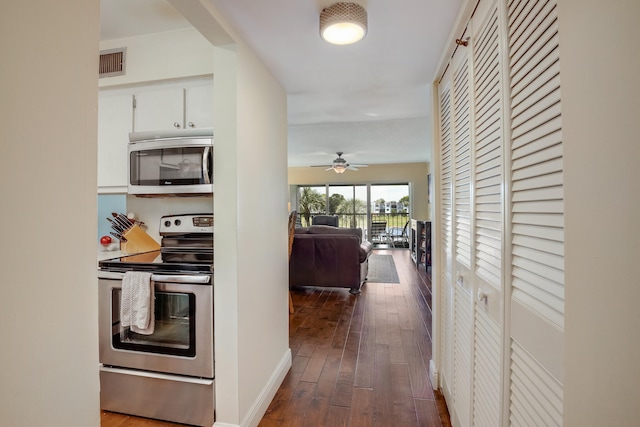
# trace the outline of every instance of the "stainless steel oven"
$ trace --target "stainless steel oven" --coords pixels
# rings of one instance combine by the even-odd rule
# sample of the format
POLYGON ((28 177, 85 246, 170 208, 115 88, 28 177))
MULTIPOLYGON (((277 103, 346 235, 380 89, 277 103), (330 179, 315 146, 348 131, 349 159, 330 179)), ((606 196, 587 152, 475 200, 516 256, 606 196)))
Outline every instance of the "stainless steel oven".
POLYGON ((211 426, 215 419, 214 326, 213 319, 213 216, 209 214, 192 214, 162 217, 160 231, 162 237, 161 250, 100 261, 98 274, 99 349, 101 394, 101 409, 193 425, 211 426), (120 318, 120 309, 123 277, 127 271, 150 271, 155 294, 153 308, 155 326, 152 334, 135 333, 128 327, 123 327, 120 318))
POLYGON ((129 327, 122 328, 120 322, 120 298, 123 273, 101 272, 99 282, 99 353, 101 362, 105 365, 208 378, 213 378, 213 291, 209 275, 172 275, 155 274, 151 277, 155 287, 155 329, 152 335, 135 334, 129 327))

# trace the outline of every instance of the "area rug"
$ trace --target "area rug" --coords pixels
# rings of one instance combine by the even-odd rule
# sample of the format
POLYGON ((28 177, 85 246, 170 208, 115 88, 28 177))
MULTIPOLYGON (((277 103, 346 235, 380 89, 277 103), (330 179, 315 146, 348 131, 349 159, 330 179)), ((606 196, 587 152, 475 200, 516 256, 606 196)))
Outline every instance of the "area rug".
POLYGON ((390 283, 400 283, 394 260, 392 255, 384 255, 372 254, 369 259, 367 282, 390 283))

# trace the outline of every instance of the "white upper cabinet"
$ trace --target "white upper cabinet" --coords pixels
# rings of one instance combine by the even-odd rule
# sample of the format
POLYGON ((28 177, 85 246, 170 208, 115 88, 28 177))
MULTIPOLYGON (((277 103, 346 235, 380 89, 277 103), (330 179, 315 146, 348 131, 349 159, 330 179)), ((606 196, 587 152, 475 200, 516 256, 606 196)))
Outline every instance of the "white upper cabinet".
POLYGON ((175 83, 170 83, 140 88, 135 91, 134 128, 135 132, 169 129, 173 128, 177 129, 213 127, 213 84, 212 79, 175 83))
POLYGON ((184 120, 184 92, 182 87, 157 87, 153 87, 140 89, 135 92, 134 125, 135 132, 175 128, 179 129, 183 128, 184 120))
POLYGON ((213 80, 211 76, 207 78, 199 78, 174 82, 115 88, 103 88, 99 94, 98 117, 98 193, 127 193, 128 164, 127 153, 130 132, 193 128, 213 127, 213 80))
POLYGON ((133 94, 130 89, 124 90, 104 90, 99 93, 98 110, 98 161, 97 180, 99 193, 123 193, 127 191, 127 154, 128 134, 132 131, 133 119, 133 94))
POLYGON ((185 119, 184 126, 187 128, 198 128, 213 127, 213 83, 211 79, 207 82, 194 82, 194 85, 185 86, 185 119))

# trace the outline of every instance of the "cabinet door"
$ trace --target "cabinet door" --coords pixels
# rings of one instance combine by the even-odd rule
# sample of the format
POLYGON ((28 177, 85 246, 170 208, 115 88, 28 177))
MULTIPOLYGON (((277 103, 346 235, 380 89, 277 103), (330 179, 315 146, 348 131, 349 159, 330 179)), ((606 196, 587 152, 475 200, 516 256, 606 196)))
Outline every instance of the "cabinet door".
POLYGON ((194 128, 213 127, 213 81, 208 82, 203 82, 185 87, 185 103, 186 107, 185 116, 185 128, 194 128))
POLYGON ((132 92, 128 91, 103 91, 99 93, 98 114, 98 172, 97 180, 99 193, 124 193, 127 189, 127 153, 128 135, 132 130, 133 107, 132 92))
POLYGON ((155 86, 140 90, 135 93, 136 98, 134 128, 135 132, 146 131, 151 131, 176 128, 182 128, 184 123, 184 90, 182 86, 155 86))

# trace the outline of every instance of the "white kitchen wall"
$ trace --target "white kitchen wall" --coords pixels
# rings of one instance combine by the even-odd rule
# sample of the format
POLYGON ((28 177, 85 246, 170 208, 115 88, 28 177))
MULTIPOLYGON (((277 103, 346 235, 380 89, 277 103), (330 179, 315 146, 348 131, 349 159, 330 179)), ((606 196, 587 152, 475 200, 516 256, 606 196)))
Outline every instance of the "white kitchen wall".
POLYGON ((106 218, 112 218, 111 212, 123 213, 127 213, 127 203, 125 194, 99 194, 97 197, 97 211, 98 223, 97 238, 96 242, 98 242, 101 236, 108 236, 113 237, 109 233, 113 231, 111 224, 106 218))
POLYGON ((137 220, 143 221, 146 227, 145 231, 158 242, 160 242, 159 229, 161 215, 172 215, 190 213, 213 213, 214 197, 159 197, 149 198, 126 195, 126 211, 135 215, 137 220))
POLYGON ((187 29, 128 38, 103 41, 99 44, 101 50, 126 47, 126 75, 99 79, 100 87, 119 85, 128 85, 145 82, 166 80, 211 74, 213 70, 213 52, 211 44, 196 29, 187 29))
POLYGON ((0 17, 0 49, 7 58, 0 66, 0 130, 0 192, 2 199, 0 206, 0 260, 1 280, 0 318, 2 349, 0 353, 0 425, 13 427, 42 426, 97 427, 100 423, 99 396, 97 319, 96 234, 97 72, 97 57, 99 34, 99 2, 95 0, 69 0, 62 8, 58 2, 3 2, 0 17))

